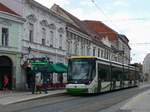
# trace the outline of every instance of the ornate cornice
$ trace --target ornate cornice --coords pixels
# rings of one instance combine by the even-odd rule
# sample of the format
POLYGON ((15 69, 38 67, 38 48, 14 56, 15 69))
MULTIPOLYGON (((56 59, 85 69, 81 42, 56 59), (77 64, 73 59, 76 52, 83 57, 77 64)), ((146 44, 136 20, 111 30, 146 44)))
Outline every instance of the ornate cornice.
POLYGON ((52 23, 53 24, 49 24, 48 27, 51 29, 55 30, 56 29, 56 25, 52 23))
POLYGON ((35 15, 34 14, 30 14, 32 15, 29 15, 26 17, 29 22, 34 23, 38 20, 37 19, 35 15))
POLYGON ((9 21, 5 20, 0 20, 0 24, 2 24, 6 26, 11 26, 13 24, 9 21))
POLYGON ((64 33, 65 32, 63 28, 59 28, 58 31, 60 33, 64 33))
POLYGON ((43 26, 48 27, 48 25, 49 25, 47 20, 44 20, 40 21, 40 24, 43 26))

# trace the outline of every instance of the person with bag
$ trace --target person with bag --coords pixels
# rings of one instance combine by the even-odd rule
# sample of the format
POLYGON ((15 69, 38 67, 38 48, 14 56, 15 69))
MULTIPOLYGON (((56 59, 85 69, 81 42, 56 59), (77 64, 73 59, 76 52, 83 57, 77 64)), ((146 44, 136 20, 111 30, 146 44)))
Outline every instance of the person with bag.
POLYGON ((43 82, 41 75, 41 74, 42 73, 38 72, 35 77, 35 82, 36 92, 39 92, 41 95, 41 93, 42 89, 41 91, 43 82))

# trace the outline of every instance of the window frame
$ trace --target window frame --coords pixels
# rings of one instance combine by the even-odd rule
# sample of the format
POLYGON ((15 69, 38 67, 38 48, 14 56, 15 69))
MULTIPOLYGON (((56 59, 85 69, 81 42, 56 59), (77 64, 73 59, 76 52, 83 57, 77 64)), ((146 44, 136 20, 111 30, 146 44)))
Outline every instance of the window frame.
POLYGON ((9 28, 6 27, 3 27, 1 28, 1 31, 2 32, 1 35, 2 37, 1 37, 2 42, 1 42, 2 46, 9 46, 9 28), (7 33, 5 33, 5 36, 3 35, 3 29, 7 30, 7 33), (6 36, 7 35, 7 36, 6 36), (4 37, 3 36, 4 36, 4 37))

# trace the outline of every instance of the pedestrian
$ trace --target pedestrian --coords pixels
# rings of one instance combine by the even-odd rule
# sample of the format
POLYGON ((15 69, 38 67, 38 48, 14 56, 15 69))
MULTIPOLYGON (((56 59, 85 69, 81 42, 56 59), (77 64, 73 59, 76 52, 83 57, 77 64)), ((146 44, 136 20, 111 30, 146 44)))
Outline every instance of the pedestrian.
POLYGON ((30 85, 32 94, 36 93, 35 92, 35 73, 32 73, 31 76, 30 85))
POLYGON ((43 87, 45 94, 49 93, 47 92, 48 84, 48 80, 47 82, 48 78, 48 73, 43 73, 45 72, 42 73, 43 77, 43 87))
POLYGON ((8 88, 9 83, 9 79, 7 75, 4 75, 3 86, 3 90, 7 90, 8 88))
POLYGON ((41 75, 41 74, 42 73, 38 72, 35 77, 35 80, 36 92, 39 92, 41 95, 41 91, 43 82, 41 75))

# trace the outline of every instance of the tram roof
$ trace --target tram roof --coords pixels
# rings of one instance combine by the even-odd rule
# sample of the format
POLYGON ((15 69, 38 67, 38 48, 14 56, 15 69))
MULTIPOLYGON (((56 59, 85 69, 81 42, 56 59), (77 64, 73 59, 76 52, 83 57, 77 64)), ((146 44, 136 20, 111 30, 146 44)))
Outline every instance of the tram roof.
POLYGON ((118 62, 112 61, 105 59, 94 56, 72 56, 68 58, 71 59, 88 59, 89 58, 101 60, 109 63, 115 63, 113 64, 123 65, 130 68, 130 69, 134 69, 135 67, 130 65, 124 64, 118 62))

